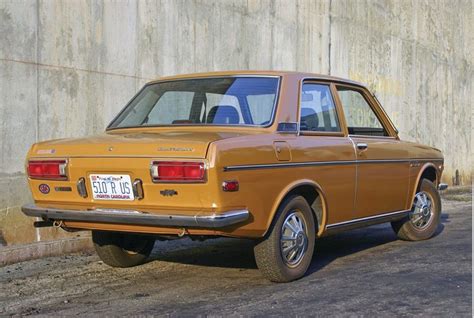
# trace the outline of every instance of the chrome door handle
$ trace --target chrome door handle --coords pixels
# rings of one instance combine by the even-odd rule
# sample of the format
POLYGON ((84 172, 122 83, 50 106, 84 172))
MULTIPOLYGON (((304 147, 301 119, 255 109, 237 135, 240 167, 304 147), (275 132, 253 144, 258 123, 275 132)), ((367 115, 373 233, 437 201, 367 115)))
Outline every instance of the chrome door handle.
POLYGON ((368 147, 367 143, 357 143, 357 148, 360 150, 366 150, 368 147))

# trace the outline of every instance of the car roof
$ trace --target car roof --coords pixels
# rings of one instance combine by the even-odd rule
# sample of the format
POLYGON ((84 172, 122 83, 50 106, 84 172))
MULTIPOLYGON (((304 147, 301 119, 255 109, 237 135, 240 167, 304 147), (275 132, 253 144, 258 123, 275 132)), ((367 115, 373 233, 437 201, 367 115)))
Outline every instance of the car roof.
POLYGON ((291 77, 298 79, 296 80, 307 79, 312 79, 330 81, 334 82, 345 83, 362 87, 366 87, 366 85, 362 83, 348 79, 332 76, 313 73, 301 72, 290 71, 250 70, 242 70, 238 71, 228 71, 212 72, 196 73, 184 74, 169 76, 161 77, 148 83, 153 83, 163 81, 168 81, 184 79, 199 78, 211 77, 240 76, 268 76, 291 77))

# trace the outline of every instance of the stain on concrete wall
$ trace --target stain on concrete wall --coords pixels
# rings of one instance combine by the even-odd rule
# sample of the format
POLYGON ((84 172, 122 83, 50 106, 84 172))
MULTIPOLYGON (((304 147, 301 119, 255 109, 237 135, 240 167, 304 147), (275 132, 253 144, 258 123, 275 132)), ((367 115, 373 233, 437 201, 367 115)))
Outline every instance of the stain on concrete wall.
POLYGON ((367 83, 374 90, 399 129, 403 138, 422 142, 442 149, 446 157, 446 179, 449 183, 458 169, 462 184, 470 183, 472 170, 473 62, 473 1, 386 0, 382 1, 304 0, 288 1, 226 0, 222 1, 184 0, 140 1, 136 0, 108 1, 72 1, 0 0, 0 207, 0 229, 7 244, 24 243, 36 240, 53 239, 64 234, 50 229, 33 230, 30 220, 21 214, 19 206, 31 200, 24 176, 24 157, 30 145, 41 140, 66 137, 77 137, 100 132, 112 118, 145 82, 159 76, 202 71, 241 69, 269 69, 305 71, 347 77, 367 83))

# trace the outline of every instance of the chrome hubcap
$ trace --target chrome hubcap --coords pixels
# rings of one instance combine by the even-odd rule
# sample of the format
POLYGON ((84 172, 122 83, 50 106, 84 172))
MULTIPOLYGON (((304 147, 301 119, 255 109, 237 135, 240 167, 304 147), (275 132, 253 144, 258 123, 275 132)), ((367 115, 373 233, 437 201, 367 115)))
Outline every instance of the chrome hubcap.
POLYGON ((301 212, 297 211, 292 211, 287 217, 283 223, 281 233, 280 243, 282 256, 284 260, 289 267, 294 267, 298 265, 302 259, 306 251, 308 243, 306 222, 301 212))
POLYGON ((425 228, 429 225, 432 218, 433 212, 433 206, 431 197, 427 192, 421 191, 416 194, 410 217, 410 219, 415 228, 420 229, 420 230, 425 228))

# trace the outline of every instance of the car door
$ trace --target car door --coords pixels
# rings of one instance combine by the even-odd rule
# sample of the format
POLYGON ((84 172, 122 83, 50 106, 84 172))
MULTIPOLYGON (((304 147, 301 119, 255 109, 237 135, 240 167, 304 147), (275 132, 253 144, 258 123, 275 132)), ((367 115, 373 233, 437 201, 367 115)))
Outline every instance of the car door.
POLYGON ((382 110, 377 106, 368 92, 364 89, 357 87, 345 85, 337 85, 338 97, 343 109, 350 139, 352 140, 357 156, 357 175, 355 208, 354 212, 357 217, 364 217, 398 211, 405 209, 409 184, 409 170, 410 164, 407 151, 394 132, 390 130, 382 110))
POLYGON ((327 224, 340 222, 352 219, 354 206, 356 173, 355 154, 351 140, 344 133, 339 116, 341 111, 336 105, 334 101, 335 88, 332 84, 325 82, 318 82, 307 80, 302 83, 300 94, 299 123, 300 130, 297 137, 288 141, 291 148, 293 161, 305 165, 303 177, 315 181, 323 190, 327 204, 328 212, 327 224))

